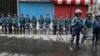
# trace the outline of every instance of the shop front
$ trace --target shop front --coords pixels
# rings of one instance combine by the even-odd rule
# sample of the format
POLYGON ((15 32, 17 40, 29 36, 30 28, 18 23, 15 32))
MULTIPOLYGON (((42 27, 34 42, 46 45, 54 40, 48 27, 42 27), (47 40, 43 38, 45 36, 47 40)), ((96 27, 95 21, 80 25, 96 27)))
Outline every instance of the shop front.
POLYGON ((82 11, 82 16, 80 17, 84 18, 85 17, 88 10, 88 5, 91 4, 92 4, 96 1, 94 0, 53 0, 53 1, 55 5, 54 4, 55 9, 54 9, 56 17, 59 18, 62 16, 64 17, 68 16, 70 18, 74 16, 74 13, 76 9, 81 9, 82 11))

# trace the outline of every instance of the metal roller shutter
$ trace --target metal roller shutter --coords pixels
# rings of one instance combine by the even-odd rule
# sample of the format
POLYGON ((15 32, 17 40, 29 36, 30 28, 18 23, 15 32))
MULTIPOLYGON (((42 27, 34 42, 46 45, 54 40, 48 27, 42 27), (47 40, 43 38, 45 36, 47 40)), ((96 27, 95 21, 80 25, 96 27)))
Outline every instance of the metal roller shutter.
POLYGON ((47 14, 49 14, 52 20, 54 13, 54 7, 53 3, 47 2, 49 3, 41 2, 21 2, 19 3, 19 7, 20 11, 19 9, 20 14, 23 13, 24 15, 29 14, 32 19, 32 17, 34 14, 36 18, 39 19, 40 15, 43 15, 44 18, 46 15, 47 14))

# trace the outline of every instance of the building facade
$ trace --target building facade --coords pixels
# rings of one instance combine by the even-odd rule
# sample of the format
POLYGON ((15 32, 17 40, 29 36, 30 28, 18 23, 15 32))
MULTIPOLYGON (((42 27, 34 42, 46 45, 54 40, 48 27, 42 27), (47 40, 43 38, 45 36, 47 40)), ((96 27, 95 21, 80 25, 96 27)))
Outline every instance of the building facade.
POLYGON ((95 0, 19 0, 18 2, 19 6, 18 4, 19 12, 18 10, 19 14, 23 13, 24 15, 29 14, 31 18, 34 14, 35 15, 37 19, 38 19, 40 15, 43 15, 45 18, 46 14, 49 14, 52 19, 54 16, 54 14, 57 18, 58 20, 61 16, 66 17, 68 16, 70 18, 74 16, 74 11, 77 9, 81 9, 82 11, 82 16, 80 17, 84 18, 85 17, 87 12, 89 9, 89 5, 91 5, 95 3, 95 0))

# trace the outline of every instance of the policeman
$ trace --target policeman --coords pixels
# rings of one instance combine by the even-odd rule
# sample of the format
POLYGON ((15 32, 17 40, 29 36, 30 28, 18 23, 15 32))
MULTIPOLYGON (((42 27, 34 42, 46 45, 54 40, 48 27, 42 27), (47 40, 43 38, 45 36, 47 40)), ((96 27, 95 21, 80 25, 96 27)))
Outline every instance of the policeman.
POLYGON ((70 42, 70 51, 73 51, 73 42, 76 35, 76 47, 79 48, 80 48, 79 45, 80 36, 80 32, 82 27, 82 21, 80 17, 82 12, 80 9, 76 9, 75 13, 75 17, 73 18, 71 22, 72 32, 72 36, 70 42))
POLYGON ((30 20, 31 22, 29 15, 27 13, 25 20, 25 24, 27 25, 25 25, 27 33, 30 33, 30 20))
POLYGON ((20 34, 24 33, 25 35, 25 18, 22 13, 21 16, 19 20, 20 26, 20 34))
POLYGON ((81 43, 82 45, 84 42, 84 41, 87 37, 88 31, 92 31, 93 27, 93 21, 92 12, 87 12, 87 16, 86 19, 83 20, 83 29, 84 27, 83 32, 83 37, 81 43))
POLYGON ((50 32, 50 25, 51 21, 49 15, 50 14, 47 14, 45 20, 45 26, 47 34, 51 33, 50 32))
POLYGON ((6 27, 6 18, 2 12, 1 18, 2 28, 2 33, 6 33, 7 29, 6 31, 7 28, 6 27))
POLYGON ((14 34, 18 34, 19 29, 18 22, 18 18, 16 14, 14 14, 14 16, 12 20, 12 22, 14 29, 14 34))
POLYGON ((32 19, 32 23, 33 33, 37 34, 36 33, 36 31, 37 21, 34 15, 32 19))
POLYGON ((68 34, 69 28, 69 22, 68 15, 65 20, 65 34, 68 34))
POLYGON ((40 30, 43 29, 44 23, 44 19, 42 15, 40 15, 40 17, 38 21, 39 22, 39 26, 40 30))
POLYGON ((27 13, 25 20, 25 24, 26 22, 29 23, 30 23, 30 18, 28 14, 27 13))
POLYGON ((56 36, 57 28, 57 20, 55 16, 54 17, 53 21, 52 19, 53 25, 53 34, 55 34, 56 36))
POLYGON ((93 35, 92 44, 95 45, 93 44, 98 45, 98 40, 100 36, 99 33, 100 35, 100 13, 96 13, 93 25, 93 35))
POLYGON ((7 25, 9 32, 9 34, 12 34, 12 18, 10 14, 8 13, 7 21, 7 25))
POLYGON ((64 22, 65 24, 64 19, 62 15, 59 21, 59 34, 63 34, 63 30, 64 24, 64 22))

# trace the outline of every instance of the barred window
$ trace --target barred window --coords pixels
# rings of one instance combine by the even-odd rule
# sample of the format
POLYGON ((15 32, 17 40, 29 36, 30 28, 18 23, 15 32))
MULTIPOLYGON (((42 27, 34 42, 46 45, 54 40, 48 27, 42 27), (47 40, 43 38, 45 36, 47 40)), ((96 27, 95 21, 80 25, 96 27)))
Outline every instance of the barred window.
POLYGON ((8 13, 10 13, 12 15, 16 13, 17 13, 17 1, 15 0, 0 0, 0 13, 4 13, 6 15, 8 13))

